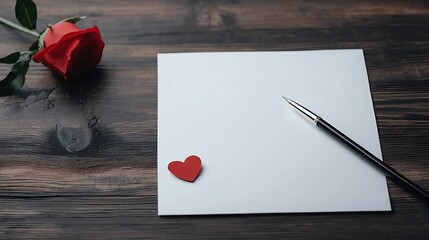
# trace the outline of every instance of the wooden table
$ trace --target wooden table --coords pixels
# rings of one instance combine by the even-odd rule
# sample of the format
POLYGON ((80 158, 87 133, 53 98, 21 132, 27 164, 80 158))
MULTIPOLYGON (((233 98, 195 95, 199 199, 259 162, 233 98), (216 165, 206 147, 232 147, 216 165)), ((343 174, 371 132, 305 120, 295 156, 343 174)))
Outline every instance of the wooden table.
MULTIPOLYGON (((272 238, 295 239, 429 239, 429 205, 415 198, 392 182, 388 182, 393 211, 382 213, 356 213, 272 214, 252 215, 157 217, 156 147, 157 142, 157 52, 236 51, 326 49, 364 48, 383 153, 385 161, 425 188, 429 188, 429 1, 308 1, 288 1, 224 0, 220 1, 124 0, 87 0, 77 1, 55 0, 36 1, 39 11, 38 28, 76 14, 87 15, 88 19, 78 24, 83 28, 98 24, 106 44, 104 57, 97 71, 89 75, 79 84, 69 84, 60 81, 41 65, 32 63, 24 88, 14 96, 0 98, 0 239, 31 238, 87 238, 128 239, 132 238, 199 239, 205 238, 266 239, 272 238), (86 149, 73 153, 66 151, 63 144, 58 137, 64 129, 74 128, 82 130, 73 141, 91 141, 86 149)), ((32 39, 0 25, 0 52, 2 56, 14 50, 23 50, 29 46, 32 39)), ((8 0, 1 3, 0 15, 14 20, 14 0, 8 0)), ((8 66, 1 66, 3 75, 8 66)))

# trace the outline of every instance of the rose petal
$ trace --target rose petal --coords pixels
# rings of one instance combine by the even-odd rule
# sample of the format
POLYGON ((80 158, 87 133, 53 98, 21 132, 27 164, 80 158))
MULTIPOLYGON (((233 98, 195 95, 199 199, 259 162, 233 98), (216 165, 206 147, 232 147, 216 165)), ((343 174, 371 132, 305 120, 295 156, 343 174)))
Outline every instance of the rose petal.
POLYGON ((55 71, 59 74, 65 77, 67 72, 68 64, 71 54, 74 48, 74 47, 78 45, 80 40, 79 38, 72 38, 70 39, 65 40, 67 41, 62 41, 57 44, 56 43, 50 52, 49 50, 49 54, 46 54, 42 60, 42 64, 43 62, 48 67, 55 71))
POLYGON ((95 25, 95 27, 65 34, 57 43, 54 43, 47 47, 41 50, 33 56, 34 62, 42 62, 44 65, 58 73, 66 79, 75 77, 86 71, 96 67, 101 59, 103 51, 105 45, 101 37, 99 29, 95 25))
POLYGON ((65 35, 74 32, 78 32, 82 30, 75 25, 75 24, 68 22, 60 22, 48 28, 47 31, 48 31, 44 39, 44 45, 45 47, 49 47, 51 45, 56 43, 61 40, 61 38, 65 35))
POLYGON ((50 45, 50 46, 39 51, 34 55, 33 56, 33 61, 37 63, 42 61, 43 57, 53 49, 56 47, 56 44, 52 44, 54 45, 50 45))
MULTIPOLYGON (((77 32, 72 32, 65 35, 57 42, 62 42, 71 38, 74 38, 79 36, 82 35, 93 33, 100 34, 98 27, 95 26, 95 27, 84 30, 77 32)), ((38 52, 33 56, 33 60, 36 62, 40 62, 42 59, 44 55, 48 54, 51 50, 55 48, 54 44, 48 47, 44 48, 38 52)), ((101 40, 101 41, 104 47, 104 41, 103 43, 101 39, 98 35, 98 39, 101 40)), ((97 39, 97 37, 94 38, 97 39)))

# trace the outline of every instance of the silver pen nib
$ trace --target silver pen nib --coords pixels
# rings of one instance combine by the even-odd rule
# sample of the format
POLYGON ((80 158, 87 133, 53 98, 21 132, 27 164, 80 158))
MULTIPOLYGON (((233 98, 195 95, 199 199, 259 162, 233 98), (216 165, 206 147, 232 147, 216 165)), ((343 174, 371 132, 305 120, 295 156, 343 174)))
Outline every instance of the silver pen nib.
POLYGON ((320 117, 315 114, 309 110, 302 106, 296 102, 284 96, 282 97, 295 109, 303 116, 307 119, 311 121, 315 126, 320 118, 320 117))
POLYGON ((281 96, 289 103, 291 103, 291 100, 290 99, 285 97, 286 96, 281 96))

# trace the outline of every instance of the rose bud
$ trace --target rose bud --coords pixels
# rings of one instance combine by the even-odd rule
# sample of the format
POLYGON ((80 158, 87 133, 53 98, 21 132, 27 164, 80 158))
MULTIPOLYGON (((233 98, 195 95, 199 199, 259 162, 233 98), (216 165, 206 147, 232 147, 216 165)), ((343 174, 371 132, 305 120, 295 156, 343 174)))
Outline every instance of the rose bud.
POLYGON ((66 79, 73 79, 90 70, 95 68, 97 66, 101 59, 103 51, 105 45, 101 37, 99 29, 95 26, 91 28, 84 30, 79 29, 74 23, 68 22, 61 22, 49 27, 43 41, 44 43, 44 47, 32 57, 35 62, 41 62, 47 67, 66 79))

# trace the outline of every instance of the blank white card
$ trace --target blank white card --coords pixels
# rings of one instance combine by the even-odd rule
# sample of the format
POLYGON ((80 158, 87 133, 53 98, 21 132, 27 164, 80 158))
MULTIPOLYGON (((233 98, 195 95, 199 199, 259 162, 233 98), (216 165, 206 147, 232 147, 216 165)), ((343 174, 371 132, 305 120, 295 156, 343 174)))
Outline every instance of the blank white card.
POLYGON ((324 132, 307 121, 289 106, 282 96, 292 99, 319 115, 378 157, 382 157, 364 57, 362 50, 321 50, 315 51, 265 52, 186 53, 158 54, 158 215, 223 214, 364 211, 390 211, 391 208, 385 176, 361 157, 324 132), (202 171, 194 183, 179 180, 166 168, 171 161, 182 160, 191 155, 198 155, 202 161, 202 171))

